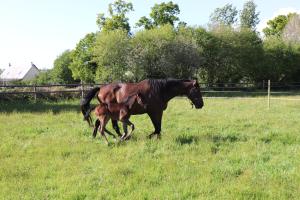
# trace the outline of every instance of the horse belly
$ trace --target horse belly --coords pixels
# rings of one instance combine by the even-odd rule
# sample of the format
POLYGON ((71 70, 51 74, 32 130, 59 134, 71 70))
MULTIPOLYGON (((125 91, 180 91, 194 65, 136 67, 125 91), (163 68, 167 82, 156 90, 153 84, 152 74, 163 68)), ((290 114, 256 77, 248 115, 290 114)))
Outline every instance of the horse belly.
POLYGON ((120 113, 118 112, 112 112, 114 113, 110 113, 110 117, 114 120, 120 120, 120 113))
POLYGON ((147 113, 147 110, 144 108, 140 106, 136 105, 134 105, 130 110, 130 114, 133 115, 137 115, 147 113))

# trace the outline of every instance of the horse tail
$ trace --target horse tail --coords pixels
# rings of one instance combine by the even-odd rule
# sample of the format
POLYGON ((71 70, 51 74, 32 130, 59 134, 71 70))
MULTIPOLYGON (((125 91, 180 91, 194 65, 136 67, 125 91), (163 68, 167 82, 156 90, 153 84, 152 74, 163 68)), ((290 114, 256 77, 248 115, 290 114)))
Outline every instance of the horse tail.
POLYGON ((91 111, 93 110, 90 105, 91 100, 93 99, 95 95, 99 92, 100 88, 101 87, 96 87, 92 89, 91 89, 81 101, 80 103, 81 111, 84 117, 84 120, 87 121, 90 126, 93 126, 92 121, 92 119, 90 115, 91 111))

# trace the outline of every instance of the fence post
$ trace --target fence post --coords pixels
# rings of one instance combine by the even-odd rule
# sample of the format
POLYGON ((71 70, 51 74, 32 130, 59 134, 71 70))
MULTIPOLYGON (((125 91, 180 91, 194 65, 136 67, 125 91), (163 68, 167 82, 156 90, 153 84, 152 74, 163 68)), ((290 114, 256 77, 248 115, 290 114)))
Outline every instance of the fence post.
POLYGON ((81 97, 83 100, 84 96, 84 85, 82 81, 81 82, 81 97))
POLYGON ((268 109, 270 109, 270 96, 271 86, 271 82, 272 81, 268 80, 268 109))
POLYGON ((34 101, 36 104, 37 98, 36 85, 34 85, 34 101))

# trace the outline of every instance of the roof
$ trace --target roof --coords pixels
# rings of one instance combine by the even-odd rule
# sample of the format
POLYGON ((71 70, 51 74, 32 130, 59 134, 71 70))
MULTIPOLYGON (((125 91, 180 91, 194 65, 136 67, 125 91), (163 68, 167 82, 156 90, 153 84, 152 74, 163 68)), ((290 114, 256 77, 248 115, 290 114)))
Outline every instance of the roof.
POLYGON ((24 77, 29 71, 32 67, 36 67, 34 68, 38 69, 33 63, 30 65, 22 67, 11 66, 7 67, 2 73, 1 72, 0 79, 13 80, 19 80, 24 78, 24 77))

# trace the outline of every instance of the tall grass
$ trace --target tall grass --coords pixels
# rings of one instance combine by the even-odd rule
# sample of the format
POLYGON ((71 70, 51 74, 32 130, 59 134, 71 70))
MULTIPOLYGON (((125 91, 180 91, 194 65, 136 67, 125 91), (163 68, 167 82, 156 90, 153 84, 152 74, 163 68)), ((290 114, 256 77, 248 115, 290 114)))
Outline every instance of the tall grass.
POLYGON ((106 146, 102 138, 92 139, 92 131, 83 120, 78 108, 79 101, 71 101, 52 103, 39 103, 35 104, 23 103, 0 103, 0 199, 298 199, 300 195, 300 102, 292 101, 274 101, 270 110, 266 109, 266 99, 209 99, 205 101, 205 107, 201 110, 193 110, 186 99, 177 99, 170 102, 168 108, 163 115, 162 140, 147 139, 147 135, 153 131, 152 125, 147 115, 133 116, 132 120, 136 127, 133 138, 129 141, 119 143, 110 138, 110 146, 106 146))

